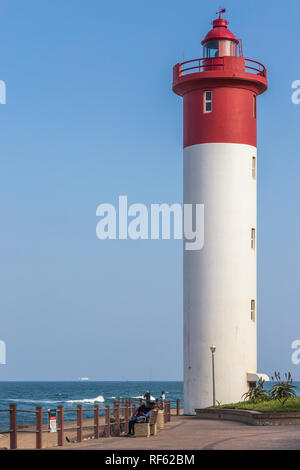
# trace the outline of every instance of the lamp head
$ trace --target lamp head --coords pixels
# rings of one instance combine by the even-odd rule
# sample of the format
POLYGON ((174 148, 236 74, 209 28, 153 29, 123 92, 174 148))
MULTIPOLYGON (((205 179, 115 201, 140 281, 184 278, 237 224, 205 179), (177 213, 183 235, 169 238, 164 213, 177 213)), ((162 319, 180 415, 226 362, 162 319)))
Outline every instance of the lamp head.
POLYGON ((210 349, 212 353, 213 354, 214 354, 216 350, 216 346, 215 345, 211 345, 210 348, 210 349))

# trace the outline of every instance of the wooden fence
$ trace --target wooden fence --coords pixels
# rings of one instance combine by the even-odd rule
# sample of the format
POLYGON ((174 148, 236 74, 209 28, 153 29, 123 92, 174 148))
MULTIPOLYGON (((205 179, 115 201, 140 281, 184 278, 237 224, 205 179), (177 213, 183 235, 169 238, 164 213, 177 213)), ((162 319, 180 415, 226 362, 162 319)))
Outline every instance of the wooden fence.
MULTIPOLYGON (((76 431, 76 440, 72 442, 82 442, 83 438, 83 431, 89 429, 92 431, 92 436, 94 439, 116 437, 128 432, 129 428, 129 418, 136 410, 138 404, 129 399, 122 398, 113 401, 113 406, 108 405, 101 407, 97 404, 89 408, 84 408, 80 404, 74 409, 65 408, 61 405, 57 407, 57 424, 56 428, 57 436, 57 446, 63 446, 65 442, 65 431, 76 431), (84 413, 93 411, 93 424, 87 424, 84 419, 84 413), (65 426, 67 413, 76 413, 76 421, 71 421, 72 427, 69 420, 67 427, 65 426)), ((36 449, 42 449, 43 445, 43 433, 50 433, 49 422, 49 412, 48 414, 47 427, 43 426, 43 409, 39 406, 32 410, 17 409, 16 404, 11 404, 8 409, 0 409, 0 412, 4 412, 9 413, 9 430, 0 433, 9 433, 10 441, 10 449, 18 449, 18 432, 22 432, 35 433, 36 449), (32 429, 19 428, 17 422, 17 416, 22 413, 35 414, 35 427, 32 429)), ((169 400, 160 405, 164 412, 164 422, 167 423, 171 421, 171 405, 169 400)), ((176 414, 180 415, 180 400, 176 401, 176 414)))

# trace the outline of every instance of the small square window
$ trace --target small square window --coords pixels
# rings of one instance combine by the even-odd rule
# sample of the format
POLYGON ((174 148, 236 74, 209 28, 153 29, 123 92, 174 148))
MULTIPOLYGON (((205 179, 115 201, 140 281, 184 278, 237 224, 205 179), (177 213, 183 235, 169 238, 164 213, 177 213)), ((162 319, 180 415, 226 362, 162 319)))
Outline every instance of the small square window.
POLYGON ((256 316, 256 304, 255 300, 252 299, 251 302, 251 319, 254 323, 255 322, 256 316))
POLYGON ((256 233, 255 228, 252 228, 251 231, 251 247, 254 251, 255 250, 256 244, 256 233))
POLYGON ((212 91, 205 91, 204 94, 204 113, 208 113, 212 112, 212 91))

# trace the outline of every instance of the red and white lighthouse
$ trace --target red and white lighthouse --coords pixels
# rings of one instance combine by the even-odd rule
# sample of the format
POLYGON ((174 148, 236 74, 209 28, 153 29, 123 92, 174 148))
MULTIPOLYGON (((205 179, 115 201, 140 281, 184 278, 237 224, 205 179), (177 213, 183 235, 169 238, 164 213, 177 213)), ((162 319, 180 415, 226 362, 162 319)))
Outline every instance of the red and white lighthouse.
POLYGON ((228 28, 228 21, 221 17, 222 10, 203 42, 203 58, 176 64, 173 70, 173 92, 183 97, 184 204, 204 204, 205 220, 204 232, 205 236, 204 247, 199 251, 184 251, 184 407, 186 413, 193 414, 195 409, 212 405, 214 390, 216 400, 223 403, 240 401, 242 396, 261 374, 257 374, 257 311, 256 263, 257 203, 256 199, 257 161, 257 97, 267 89, 266 69, 261 63, 243 58, 242 44, 228 28), (214 356, 214 378, 212 373, 211 348, 212 344, 216 349, 214 356))

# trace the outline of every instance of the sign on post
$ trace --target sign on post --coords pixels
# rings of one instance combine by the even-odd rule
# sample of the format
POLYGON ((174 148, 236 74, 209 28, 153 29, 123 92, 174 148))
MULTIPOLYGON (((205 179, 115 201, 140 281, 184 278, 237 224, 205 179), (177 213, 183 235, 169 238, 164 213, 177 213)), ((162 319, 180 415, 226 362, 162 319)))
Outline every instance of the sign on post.
POLYGON ((57 416, 56 409, 50 409, 49 412, 49 431, 52 432, 57 432, 57 416))

